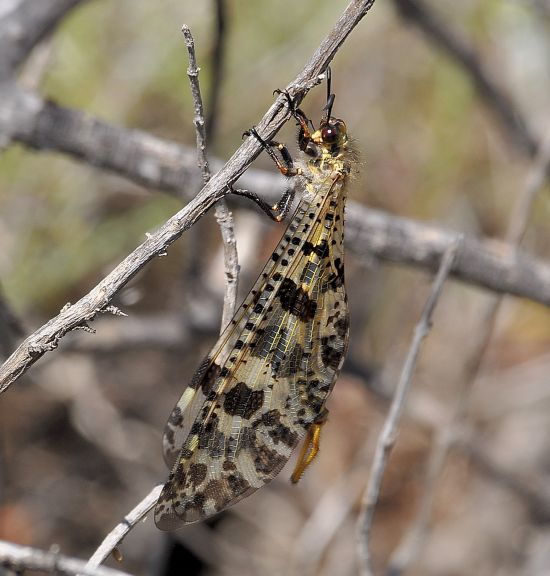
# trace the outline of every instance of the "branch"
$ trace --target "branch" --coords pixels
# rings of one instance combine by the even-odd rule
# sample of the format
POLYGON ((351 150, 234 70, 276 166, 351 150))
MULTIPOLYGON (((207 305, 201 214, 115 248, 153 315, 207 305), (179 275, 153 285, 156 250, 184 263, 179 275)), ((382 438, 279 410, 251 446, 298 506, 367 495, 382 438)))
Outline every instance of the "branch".
POLYGON ((415 329, 414 334, 388 414, 376 445, 368 486, 363 496, 358 522, 358 548, 361 574, 368 576, 373 574, 370 553, 370 537, 375 508, 378 500, 384 472, 390 453, 395 443, 399 421, 404 408, 422 342, 428 334, 431 327, 433 312, 441 294, 445 282, 453 265, 460 242, 460 238, 454 240, 443 256, 439 270, 433 284, 431 292, 422 312, 421 317, 415 329))
POLYGON ((18 67, 27 57, 34 47, 54 30, 67 14, 71 10, 83 2, 83 0, 19 0, 18 5, 0 19, 0 77, 5 78, 12 75, 18 67))
MULTIPOLYGON (((24 341, 0 369, 0 392, 3 391, 48 351, 55 349, 60 338, 73 329, 83 326, 105 308, 116 293, 152 259, 166 252, 169 246, 197 221, 214 203, 227 194, 230 187, 262 150, 257 139, 249 136, 224 166, 186 207, 174 215, 126 258, 102 281, 76 304, 67 306, 54 318, 24 341)), ((319 82, 319 77, 329 64, 341 44, 374 3, 374 0, 352 0, 329 34, 322 42, 309 62, 295 80, 286 87, 286 91, 298 104, 309 90, 319 82)), ((287 98, 282 93, 257 125, 258 133, 266 140, 271 139, 289 117, 287 98)))
POLYGON ((421 30, 431 42, 440 47, 470 77, 476 89, 519 150, 530 157, 536 156, 539 145, 538 139, 530 130, 525 120, 513 101, 500 89, 482 65, 475 51, 466 44, 453 29, 442 20, 421 0, 393 0, 394 4, 404 19, 409 20, 421 30))
POLYGON ((153 507, 156 503, 164 486, 161 484, 154 487, 147 496, 132 509, 124 518, 105 538, 101 544, 90 558, 84 569, 89 572, 95 572, 103 561, 118 547, 124 538, 138 522, 142 520, 153 507))
MULTIPOLYGON (((432 271, 436 270, 443 254, 456 235, 456 232, 354 205, 348 213, 346 225, 346 245, 352 253, 363 256, 367 255, 394 262, 412 265, 432 271)), ((525 297, 550 307, 550 266, 542 261, 534 258, 502 241, 465 238, 458 251, 456 260, 451 273, 453 277, 499 293, 504 293, 525 297)))
MULTIPOLYGON (((215 217, 220 228, 223 243, 224 259, 225 283, 224 301, 220 333, 226 328, 234 314, 237 296, 239 267, 233 217, 224 198, 214 206, 215 217)), ((199 69, 196 63, 194 40, 189 28, 184 25, 182 31, 184 35, 189 57, 189 66, 187 72, 190 82, 195 111, 194 123, 196 132, 198 163, 205 184, 210 180, 211 174, 206 152, 206 134, 202 99, 199 81, 199 69)))
POLYGON ((88 576, 129 576, 128 573, 120 571, 115 569, 103 567, 96 567, 92 569, 87 568, 84 561, 52 552, 48 552, 38 549, 0 541, 0 567, 11 569, 21 573, 26 570, 32 570, 45 572, 55 574, 79 575, 88 576))
MULTIPOLYGON (((350 209, 346 231, 346 243, 351 252, 362 256, 367 255, 398 263, 413 265, 428 270, 435 270, 444 252, 457 233, 354 205, 350 209)), ((454 277, 499 293, 506 293, 527 298, 550 307, 550 266, 518 250, 513 250, 505 243, 487 240, 465 239, 461 245, 451 274, 454 277)), ((126 269, 132 266, 135 258, 142 258, 142 251, 146 254, 155 238, 152 237, 131 255, 94 289, 76 304, 65 310, 29 337, 0 369, 0 384, 5 388, 34 362, 29 356, 35 350, 42 355, 45 351, 44 346, 54 348, 60 338, 75 326, 95 316, 107 303, 107 294, 112 293, 123 280, 126 269), (83 318, 82 314, 91 315, 83 318)))

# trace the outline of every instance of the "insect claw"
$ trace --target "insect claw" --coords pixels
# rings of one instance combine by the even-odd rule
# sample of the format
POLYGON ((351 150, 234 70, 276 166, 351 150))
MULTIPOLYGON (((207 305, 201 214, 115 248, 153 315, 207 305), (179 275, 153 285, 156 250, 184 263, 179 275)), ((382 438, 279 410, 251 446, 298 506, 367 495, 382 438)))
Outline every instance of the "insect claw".
POLYGON ((297 109, 296 106, 287 90, 275 89, 277 90, 274 90, 273 94, 283 95, 286 97, 287 103, 289 109, 293 115, 295 114, 297 109))

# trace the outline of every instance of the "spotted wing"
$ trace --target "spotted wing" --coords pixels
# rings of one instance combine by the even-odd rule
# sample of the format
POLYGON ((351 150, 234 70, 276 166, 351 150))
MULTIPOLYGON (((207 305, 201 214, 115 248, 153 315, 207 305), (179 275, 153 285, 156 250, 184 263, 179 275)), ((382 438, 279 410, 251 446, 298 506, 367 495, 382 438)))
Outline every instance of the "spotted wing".
POLYGON ((337 198, 339 185, 331 188, 311 212, 308 204, 301 204, 291 226, 272 257, 273 265, 268 264, 230 326, 201 367, 174 410, 166 432, 166 460, 174 466, 156 507, 155 520, 159 528, 169 530, 203 519, 237 502, 268 482, 280 471, 309 425, 320 413, 342 363, 347 341, 347 308, 343 283, 342 248, 343 198, 337 198), (177 452, 178 439, 184 439, 177 452))

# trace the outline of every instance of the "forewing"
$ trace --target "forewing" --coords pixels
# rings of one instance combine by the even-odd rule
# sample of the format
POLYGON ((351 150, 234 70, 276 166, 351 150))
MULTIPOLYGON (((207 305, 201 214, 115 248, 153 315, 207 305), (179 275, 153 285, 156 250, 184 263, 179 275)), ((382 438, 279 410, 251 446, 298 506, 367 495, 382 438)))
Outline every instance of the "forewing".
POLYGON ((282 468, 307 427, 320 414, 342 362, 347 342, 347 309, 343 283, 342 246, 335 221, 337 214, 343 225, 343 199, 330 200, 328 192, 312 213, 307 202, 300 205, 291 225, 262 274, 229 327, 204 362, 173 412, 165 433, 165 456, 172 470, 154 511, 157 527, 168 530, 206 518, 237 502, 270 481, 282 468), (328 235, 323 244, 318 237, 321 230, 328 235), (330 244, 335 250, 325 249, 330 244))
POLYGON ((277 246, 252 288, 209 354, 202 363, 170 414, 165 428, 163 440, 163 455, 168 468, 172 469, 184 442, 188 436, 191 428, 201 409, 209 397, 214 397, 219 389, 222 371, 228 360, 233 357, 231 364, 237 363, 244 351, 244 342, 259 323, 274 296, 275 291, 284 278, 282 274, 275 274, 274 269, 281 267, 281 262, 292 260, 297 247, 291 240, 304 233, 302 221, 309 203, 301 202, 283 237, 277 246))

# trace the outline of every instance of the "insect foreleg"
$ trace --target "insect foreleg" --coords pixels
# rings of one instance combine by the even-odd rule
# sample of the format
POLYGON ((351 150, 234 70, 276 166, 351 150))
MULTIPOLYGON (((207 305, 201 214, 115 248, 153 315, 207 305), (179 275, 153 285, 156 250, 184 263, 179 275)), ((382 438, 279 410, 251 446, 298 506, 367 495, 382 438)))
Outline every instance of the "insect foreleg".
POLYGON ((292 156, 285 145, 273 140, 266 142, 258 133, 254 127, 249 130, 242 135, 253 136, 259 142, 262 147, 269 155, 283 175, 290 177, 302 174, 302 169, 294 167, 292 156), (282 157, 278 157, 275 151, 276 149, 282 157))
POLYGON ((284 193, 280 199, 276 204, 271 205, 261 198, 254 192, 242 189, 231 189, 234 194, 246 197, 252 200, 272 219, 278 222, 280 222, 285 219, 292 205, 295 194, 295 191, 293 187, 289 187, 284 193))

